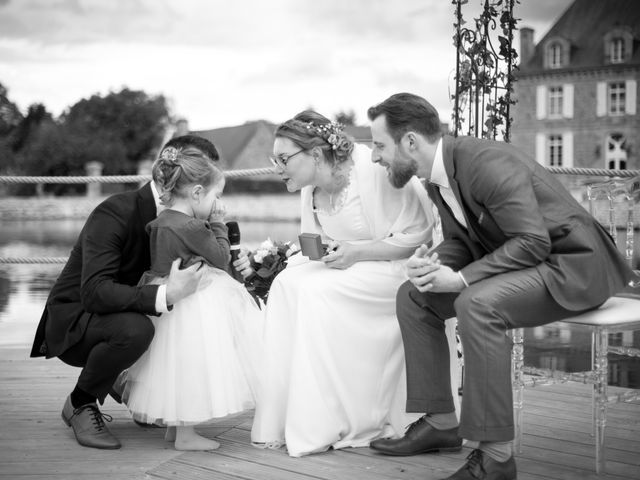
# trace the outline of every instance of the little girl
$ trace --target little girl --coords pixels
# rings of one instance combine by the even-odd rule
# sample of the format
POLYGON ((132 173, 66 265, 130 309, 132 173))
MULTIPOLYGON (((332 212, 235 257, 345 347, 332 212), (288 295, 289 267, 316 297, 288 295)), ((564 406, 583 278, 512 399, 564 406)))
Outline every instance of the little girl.
POLYGON ((151 242, 151 270, 144 274, 140 283, 161 283, 165 281, 174 260, 180 257, 183 268, 198 262, 206 269, 196 293, 176 303, 170 311, 152 319, 156 333, 147 352, 129 369, 124 397, 135 420, 149 423, 161 423, 167 426, 166 440, 173 441, 177 450, 209 450, 219 448, 219 442, 198 435, 194 429, 195 425, 253 407, 256 376, 251 358, 259 358, 260 345, 261 313, 246 289, 227 273, 230 257, 230 249, 226 226, 222 222, 225 209, 219 198, 225 185, 224 174, 197 149, 168 147, 164 149, 152 168, 152 175, 160 193, 161 204, 168 207, 146 226, 151 242))

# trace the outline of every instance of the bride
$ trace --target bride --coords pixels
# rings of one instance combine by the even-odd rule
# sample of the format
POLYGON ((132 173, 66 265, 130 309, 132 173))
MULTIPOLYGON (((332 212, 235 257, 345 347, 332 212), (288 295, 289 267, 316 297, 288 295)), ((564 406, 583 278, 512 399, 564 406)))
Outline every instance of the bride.
MULTIPOLYGON (((316 112, 304 111, 278 127, 271 159, 290 192, 301 190, 301 232, 321 234, 330 251, 318 262, 298 255, 291 258, 286 269, 275 278, 269 294, 263 336, 265 347, 263 372, 252 431, 252 441, 258 446, 277 448, 286 444, 290 456, 300 456, 333 448, 368 446, 373 439, 402 435, 406 426, 420 416, 405 413, 406 396, 404 354, 399 326, 395 314, 395 293, 405 280, 404 263, 420 244, 430 242, 433 221, 431 204, 421 183, 415 177, 402 190, 391 187, 384 168, 371 162, 370 148, 354 143, 339 126, 316 112)), ((454 328, 453 323, 447 327, 452 365, 457 365, 454 328)))

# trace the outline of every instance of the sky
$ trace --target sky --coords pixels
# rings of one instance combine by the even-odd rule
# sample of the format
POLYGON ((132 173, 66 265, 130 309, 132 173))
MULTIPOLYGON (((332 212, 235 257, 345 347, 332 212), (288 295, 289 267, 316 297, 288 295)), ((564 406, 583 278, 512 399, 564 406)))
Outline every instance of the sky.
MULTIPOLYGON (((166 97, 173 115, 187 120, 192 131, 236 125, 259 119, 280 123, 309 106, 330 117, 341 111, 354 111, 358 124, 367 124, 366 108, 402 90, 426 97, 440 112, 441 120, 449 123, 453 104, 449 99, 455 72, 455 49, 452 42, 455 7, 450 0, 0 0, 0 81, 8 90, 8 96, 24 114, 30 104, 41 103, 56 116, 81 99, 127 88, 166 97)), ((520 26, 534 28, 534 42, 538 42, 573 0, 521 0, 514 10, 520 26)), ((483 0, 471 0, 462 10, 469 21, 478 13, 483 0)))

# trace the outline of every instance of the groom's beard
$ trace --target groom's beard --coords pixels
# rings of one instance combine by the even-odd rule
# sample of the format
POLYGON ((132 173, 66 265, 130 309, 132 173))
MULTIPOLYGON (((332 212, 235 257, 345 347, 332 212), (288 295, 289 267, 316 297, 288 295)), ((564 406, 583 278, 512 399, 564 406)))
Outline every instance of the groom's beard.
POLYGON ((403 158, 397 155, 392 164, 390 170, 390 183, 396 188, 403 188, 409 181, 418 171, 418 164, 416 160, 405 157, 403 158))

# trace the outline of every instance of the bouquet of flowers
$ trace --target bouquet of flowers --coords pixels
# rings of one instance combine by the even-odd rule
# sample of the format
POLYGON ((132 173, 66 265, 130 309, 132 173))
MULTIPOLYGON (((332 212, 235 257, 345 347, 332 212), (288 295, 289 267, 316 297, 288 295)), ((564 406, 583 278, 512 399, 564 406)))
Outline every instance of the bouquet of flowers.
POLYGON ((291 242, 274 242, 267 238, 255 251, 249 253, 249 259, 253 272, 245 281, 245 285, 247 289, 254 297, 258 303, 262 302, 266 303, 271 285, 274 279, 287 265, 288 258, 299 250, 297 246, 291 242))

